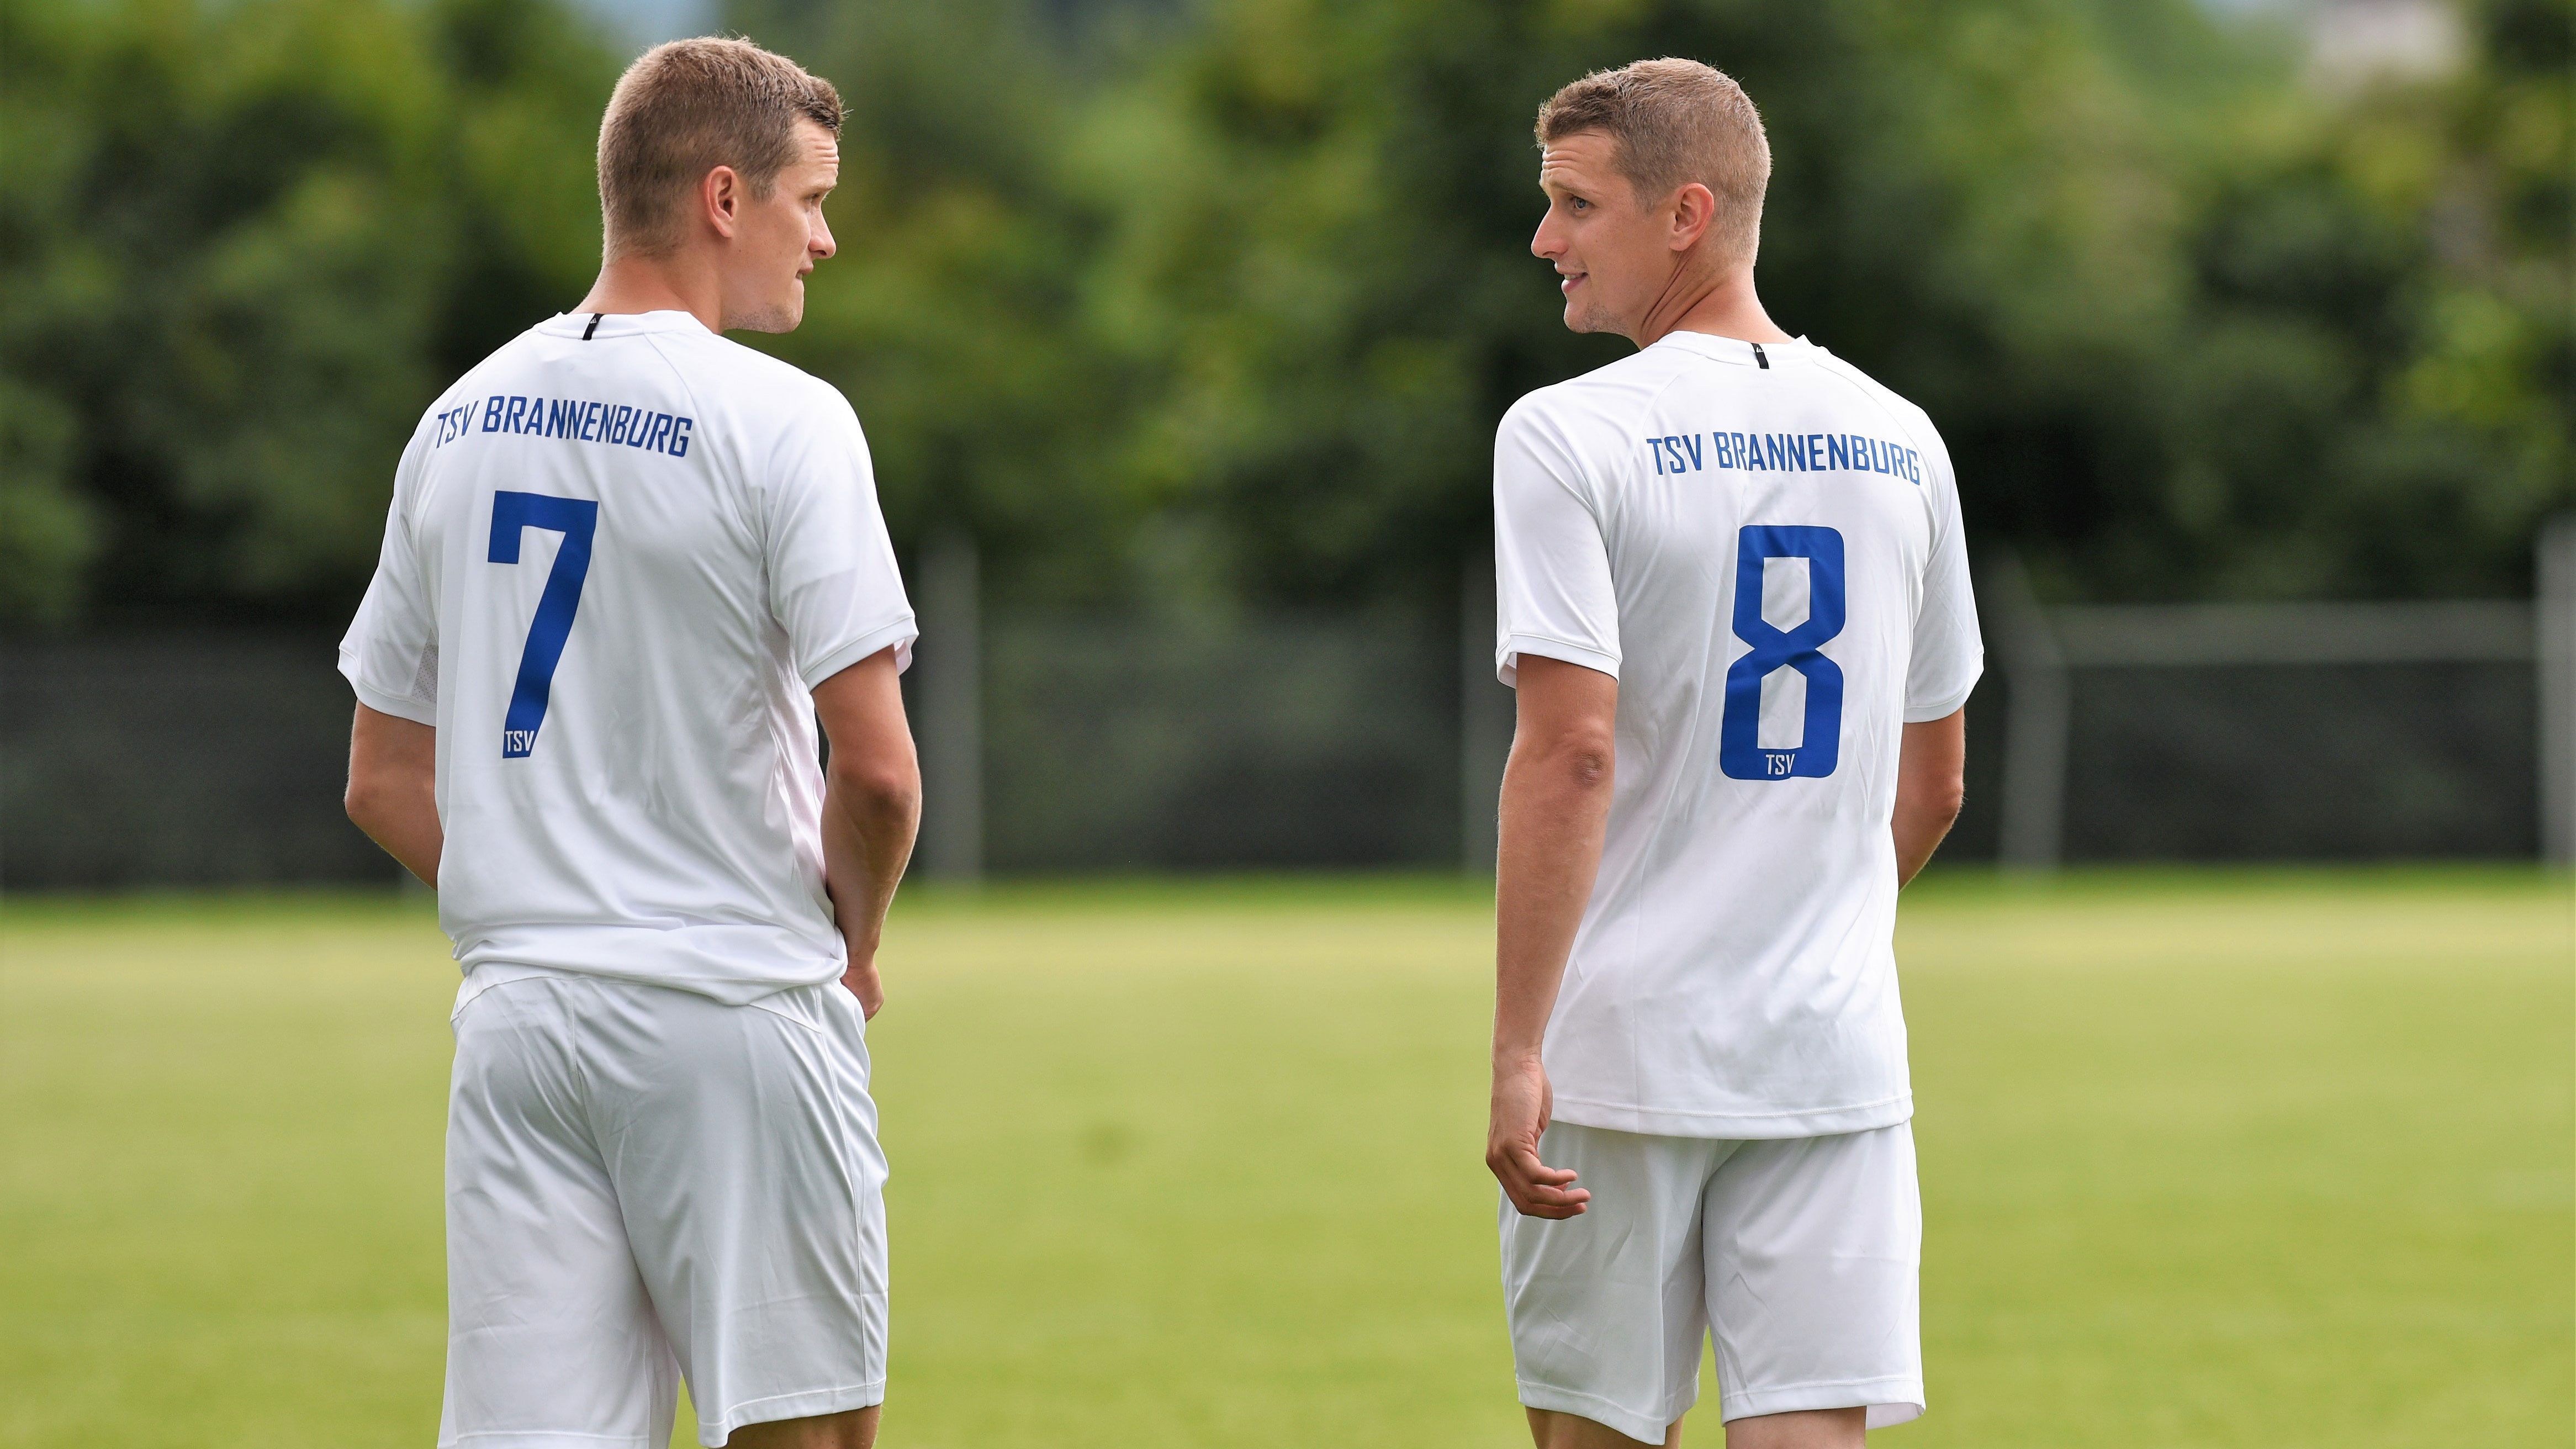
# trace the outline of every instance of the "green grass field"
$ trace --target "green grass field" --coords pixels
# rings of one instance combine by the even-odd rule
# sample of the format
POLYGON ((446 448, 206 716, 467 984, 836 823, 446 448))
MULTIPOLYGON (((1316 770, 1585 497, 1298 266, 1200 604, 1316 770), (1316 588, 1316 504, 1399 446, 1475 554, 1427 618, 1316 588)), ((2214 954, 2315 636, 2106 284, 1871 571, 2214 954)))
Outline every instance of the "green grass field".
MULTIPOLYGON (((1914 1043, 1927 1233, 1925 1324, 1932 1413, 1884 1437, 1904 1446, 2569 1445, 2576 1177, 2576 897, 2565 878, 2502 872, 2085 876, 2031 889, 1961 875, 1909 895, 1899 942, 1914 1043)), ((1519 1445, 1481 1146, 1488 920, 1481 896, 1448 882, 1031 887, 906 900, 889 935, 890 1006, 872 1031, 893 1181, 895 1341, 887 1446, 1519 1445)), ((437 1419, 441 1352, 440 1143, 453 969, 420 901, 326 898, 9 903, 0 920, 0 1444, 426 1446, 437 1419)), ((1718 1440, 1705 1405, 1690 1439, 1718 1440)))

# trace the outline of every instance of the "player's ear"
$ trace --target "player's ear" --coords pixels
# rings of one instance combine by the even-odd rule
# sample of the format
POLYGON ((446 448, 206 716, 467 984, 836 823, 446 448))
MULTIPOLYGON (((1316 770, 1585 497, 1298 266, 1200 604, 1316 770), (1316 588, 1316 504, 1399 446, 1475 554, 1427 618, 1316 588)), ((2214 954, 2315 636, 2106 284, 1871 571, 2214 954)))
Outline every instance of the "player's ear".
POLYGON ((1684 251, 1697 244, 1713 222, 1715 210, 1714 195, 1707 186, 1697 182, 1683 184, 1677 191, 1669 208, 1670 244, 1673 251, 1684 251))
POLYGON ((741 202, 741 187, 739 175, 730 166, 718 166, 711 169, 702 180, 699 199, 703 213, 719 235, 729 239, 733 236, 741 202))

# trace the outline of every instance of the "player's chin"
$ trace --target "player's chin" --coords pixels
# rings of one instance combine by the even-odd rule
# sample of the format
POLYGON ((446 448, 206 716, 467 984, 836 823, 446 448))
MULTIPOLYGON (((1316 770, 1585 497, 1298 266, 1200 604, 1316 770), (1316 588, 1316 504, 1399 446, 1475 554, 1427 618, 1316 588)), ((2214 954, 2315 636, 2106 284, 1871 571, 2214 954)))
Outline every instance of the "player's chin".
POLYGON ((794 284, 792 291, 770 305, 744 316, 736 325, 742 330, 774 334, 792 332, 801 324, 804 307, 803 287, 801 281, 794 284))

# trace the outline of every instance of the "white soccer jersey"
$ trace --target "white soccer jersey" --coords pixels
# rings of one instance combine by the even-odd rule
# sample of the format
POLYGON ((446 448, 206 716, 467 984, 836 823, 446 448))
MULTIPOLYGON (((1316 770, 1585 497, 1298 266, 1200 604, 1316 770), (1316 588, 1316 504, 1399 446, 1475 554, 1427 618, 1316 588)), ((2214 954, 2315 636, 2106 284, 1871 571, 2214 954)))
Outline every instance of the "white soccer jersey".
POLYGON ((1891 829, 1902 723, 1941 719, 1962 707, 1983 665, 1950 461, 1926 415, 1820 347, 1675 332, 1631 357, 1523 398, 1501 424, 1495 461, 1500 674, 1508 684, 1525 653, 1565 660, 1618 677, 1615 780, 1603 858, 1543 1046, 1558 1120, 1659 1135, 1754 1139, 1849 1133, 1907 1120, 1912 1105, 1891 939, 1897 888, 1891 829))
POLYGON ((378 572, 341 647, 341 667, 365 705, 437 727, 436 794, 446 840, 438 879, 441 920, 474 989, 528 968, 577 971, 679 987, 733 1003, 838 977, 846 960, 824 887, 812 685, 891 645, 906 663, 916 631, 874 491, 871 464, 857 419, 838 391, 798 369, 717 336, 685 312, 558 316, 523 333, 461 379, 432 408, 401 459, 378 572))

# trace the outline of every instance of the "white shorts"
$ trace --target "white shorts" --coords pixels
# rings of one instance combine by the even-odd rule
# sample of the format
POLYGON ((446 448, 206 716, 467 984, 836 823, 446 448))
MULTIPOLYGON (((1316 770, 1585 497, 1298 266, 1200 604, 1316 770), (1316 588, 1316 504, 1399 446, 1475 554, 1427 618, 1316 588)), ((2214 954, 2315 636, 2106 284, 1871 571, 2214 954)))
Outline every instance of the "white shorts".
POLYGON ((1542 1137, 1541 1158, 1549 1167, 1573 1169, 1591 1196, 1587 1212, 1562 1222, 1521 1216, 1505 1198, 1501 1210, 1503 1275, 1521 1403, 1595 1420, 1634 1439, 1659 1445, 1697 1398, 1702 1337, 1713 1330, 1723 1420, 1798 1410, 1867 1407, 1869 1428, 1906 1422, 1924 1411, 1918 1319, 1921 1222, 1910 1123, 1823 1137, 1743 1141, 1650 1136, 1555 1122, 1542 1137))
POLYGON ((450 1332, 440 1445, 454 1449, 666 1449, 683 1376, 700 1417, 702 1444, 721 1446, 740 1425, 844 1411, 881 1403, 887 1358, 887 1256, 882 1197, 886 1166, 876 1138, 861 1009, 839 984, 790 989, 741 1007, 683 991, 566 973, 512 979, 473 996, 458 1011, 446 1164, 450 1332))

